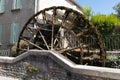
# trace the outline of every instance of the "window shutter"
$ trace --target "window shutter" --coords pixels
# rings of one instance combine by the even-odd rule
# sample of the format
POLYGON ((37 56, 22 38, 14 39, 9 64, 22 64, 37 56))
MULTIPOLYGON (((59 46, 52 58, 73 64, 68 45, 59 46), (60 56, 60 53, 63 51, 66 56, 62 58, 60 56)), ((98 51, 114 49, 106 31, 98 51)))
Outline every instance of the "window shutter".
POLYGON ((4 4, 5 0, 0 0, 0 13, 4 13, 4 6, 5 2, 4 4))
POLYGON ((17 0, 16 4, 17 2, 17 8, 21 9, 22 7, 21 0, 17 0))
POLYGON ((21 0, 13 0, 13 4, 12 7, 13 11, 15 9, 21 9, 22 7, 21 0))
POLYGON ((10 42, 11 44, 15 44, 18 40, 19 32, 19 24, 17 23, 12 23, 11 25, 11 29, 10 42))
POLYGON ((19 24, 17 22, 15 25, 15 37, 14 38, 16 39, 14 39, 16 43, 18 41, 19 33, 19 24))
POLYGON ((12 9, 15 9, 16 7, 16 0, 13 0, 12 7, 12 9))
POLYGON ((11 30, 10 39, 10 43, 13 44, 14 40, 14 36, 13 38, 14 34, 13 35, 14 31, 13 33, 14 29, 14 27, 13 29, 14 23, 12 23, 11 26, 11 30))
POLYGON ((2 42, 2 25, 0 23, 0 45, 2 42))

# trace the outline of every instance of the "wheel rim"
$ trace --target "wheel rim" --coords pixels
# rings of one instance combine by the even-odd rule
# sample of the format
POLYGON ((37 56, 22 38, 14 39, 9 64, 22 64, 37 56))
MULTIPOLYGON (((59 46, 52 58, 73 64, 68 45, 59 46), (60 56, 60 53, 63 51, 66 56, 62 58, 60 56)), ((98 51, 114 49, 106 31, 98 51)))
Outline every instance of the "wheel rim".
MULTIPOLYGON (((104 45, 101 39, 101 37, 99 33, 96 30, 92 24, 90 24, 88 20, 80 13, 72 9, 61 6, 57 7, 54 6, 54 7, 47 8, 43 10, 42 10, 31 17, 25 25, 22 30, 19 37, 17 48, 18 53, 21 52, 23 52, 32 49, 49 50, 54 50, 59 52, 60 53, 64 53, 66 56, 66 54, 72 52, 74 49, 74 51, 79 48, 80 53, 81 53, 79 56, 81 58, 82 55, 81 55, 84 51, 83 50, 83 45, 88 45, 89 43, 87 42, 82 42, 80 41, 85 39, 84 38, 88 37, 92 38, 96 38, 96 40, 95 42, 97 46, 98 47, 93 49, 99 49, 99 53, 100 59, 105 60, 105 56, 106 54, 104 49, 104 45), (27 45, 27 47, 21 47, 21 41, 25 41, 27 45), (51 14, 48 14, 49 13, 51 14)), ((89 48, 95 46, 91 46, 91 43, 89 46, 89 48)), ((81 63, 82 62, 81 59, 78 59, 81 63)), ((78 55, 76 56, 78 57, 78 55)))

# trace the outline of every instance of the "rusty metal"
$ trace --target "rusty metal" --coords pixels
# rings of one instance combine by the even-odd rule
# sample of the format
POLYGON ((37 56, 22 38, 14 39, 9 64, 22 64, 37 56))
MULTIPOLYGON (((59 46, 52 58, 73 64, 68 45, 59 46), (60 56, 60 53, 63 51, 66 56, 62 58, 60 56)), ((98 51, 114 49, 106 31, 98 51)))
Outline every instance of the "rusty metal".
POLYGON ((33 15, 27 22, 24 26, 20 34, 17 46, 17 51, 18 55, 25 51, 32 49, 49 50, 53 50, 58 52, 61 54, 62 54, 76 63, 81 64, 89 64, 89 61, 91 61, 90 64, 92 64, 96 61, 94 60, 99 60, 96 62, 99 62, 103 67, 106 58, 106 54, 104 44, 100 35, 98 32, 90 22, 80 13, 79 12, 69 8, 61 6, 57 7, 54 6, 54 7, 47 8, 33 15), (84 42, 85 37, 86 38, 93 38, 97 39, 94 41, 95 43, 96 44, 92 45, 88 42, 84 42), (22 48, 20 43, 23 40, 27 43, 28 47, 22 48), (97 54, 97 57, 93 57, 96 56, 97 54))

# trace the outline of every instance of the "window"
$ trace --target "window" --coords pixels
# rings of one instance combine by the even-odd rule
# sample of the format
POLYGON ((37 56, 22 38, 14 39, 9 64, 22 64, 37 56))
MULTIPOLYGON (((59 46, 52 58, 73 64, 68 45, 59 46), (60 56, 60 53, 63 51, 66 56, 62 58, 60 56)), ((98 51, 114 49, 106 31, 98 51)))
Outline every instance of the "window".
POLYGON ((0 46, 2 43, 2 25, 0 23, 0 46))
POLYGON ((4 13, 4 3, 5 5, 4 1, 6 0, 0 0, 0 13, 4 13))
POLYGON ((12 23, 11 25, 11 29, 10 40, 10 44, 14 44, 18 41, 19 31, 19 24, 17 23, 12 23))
POLYGON ((13 0, 12 9, 12 10, 21 9, 22 7, 21 0, 13 0))

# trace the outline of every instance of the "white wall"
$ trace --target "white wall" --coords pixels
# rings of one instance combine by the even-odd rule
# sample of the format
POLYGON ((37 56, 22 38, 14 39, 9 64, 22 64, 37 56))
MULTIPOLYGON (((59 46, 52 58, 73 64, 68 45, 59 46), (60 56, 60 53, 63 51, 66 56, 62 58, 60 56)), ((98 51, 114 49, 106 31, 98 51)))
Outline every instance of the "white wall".
POLYGON ((42 10, 42 9, 54 6, 63 6, 71 8, 80 12, 81 11, 77 9, 76 6, 73 5, 65 0, 38 0, 39 5, 38 6, 38 11, 42 10))

